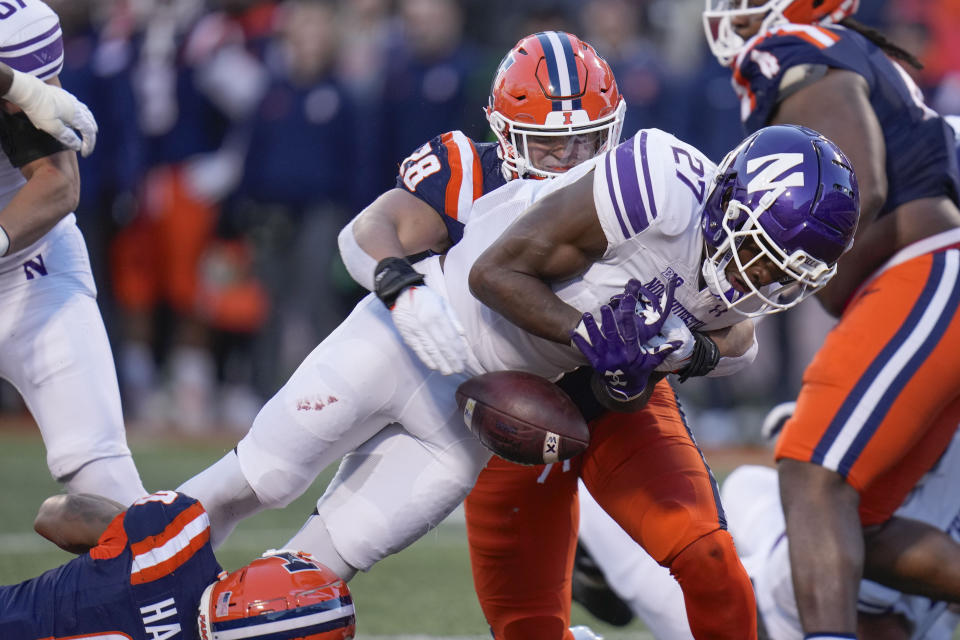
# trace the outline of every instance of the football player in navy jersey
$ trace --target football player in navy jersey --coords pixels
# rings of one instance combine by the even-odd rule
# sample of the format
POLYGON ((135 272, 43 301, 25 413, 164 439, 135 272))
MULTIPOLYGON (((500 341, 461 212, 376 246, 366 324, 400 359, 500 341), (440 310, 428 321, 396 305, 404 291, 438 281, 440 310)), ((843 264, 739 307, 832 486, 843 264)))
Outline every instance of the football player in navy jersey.
POLYGON ((344 640, 355 637, 354 607, 347 585, 329 570, 303 554, 275 550, 229 574, 221 570, 209 542, 209 520, 201 504, 188 496, 165 490, 139 499, 125 511, 121 504, 93 494, 63 494, 48 499, 40 508, 35 524, 37 532, 78 557, 29 581, 0 588, 0 636, 5 640, 52 640, 81 637, 90 640, 214 640, 227 637, 260 640, 297 637, 306 640, 344 640))
POLYGON ((861 572, 901 590, 955 602, 960 601, 960 548, 942 532, 892 516, 916 481, 939 459, 960 423, 960 369, 955 355, 960 347, 960 181, 952 132, 942 118, 924 104, 922 96, 901 65, 920 65, 911 55, 852 19, 858 0, 707 0, 704 23, 709 46, 722 64, 730 66, 744 124, 748 132, 770 124, 790 123, 813 127, 836 142, 852 161, 861 189, 861 215, 854 248, 839 262, 840 274, 818 296, 827 311, 840 318, 805 374, 795 413, 787 423, 775 449, 799 613, 808 638, 853 638, 856 629, 856 598, 861 572))

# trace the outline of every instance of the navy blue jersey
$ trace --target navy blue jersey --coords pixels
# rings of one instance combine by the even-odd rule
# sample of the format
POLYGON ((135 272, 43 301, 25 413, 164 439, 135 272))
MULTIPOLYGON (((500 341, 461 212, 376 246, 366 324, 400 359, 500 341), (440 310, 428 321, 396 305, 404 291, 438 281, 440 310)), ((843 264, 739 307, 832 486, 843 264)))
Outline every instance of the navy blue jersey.
POLYGON ((205 587, 216 580, 221 571, 209 543, 209 520, 202 506, 195 499, 165 490, 140 499, 111 523, 95 548, 63 565, 17 585, 0 587, 0 637, 4 640, 41 640, 73 637, 144 640, 198 640, 197 615, 200 598, 205 587))
POLYGON ((960 184, 952 132, 943 119, 925 105, 920 91, 902 68, 873 43, 858 33, 840 26, 823 27, 806 25, 786 24, 755 36, 738 58, 733 80, 734 87, 741 99, 741 116, 747 131, 752 132, 768 124, 782 98, 782 87, 791 85, 792 78, 789 70, 802 64, 853 71, 865 78, 870 88, 869 100, 883 131, 886 148, 887 200, 879 215, 884 215, 904 203, 924 197, 947 196, 960 204, 960 184))
POLYGON ((483 195, 505 184, 506 180, 501 170, 502 163, 497 153, 498 143, 477 143, 458 130, 437 136, 414 152, 401 163, 395 186, 405 189, 428 204, 442 216, 452 243, 457 243, 461 238, 474 201, 483 195))

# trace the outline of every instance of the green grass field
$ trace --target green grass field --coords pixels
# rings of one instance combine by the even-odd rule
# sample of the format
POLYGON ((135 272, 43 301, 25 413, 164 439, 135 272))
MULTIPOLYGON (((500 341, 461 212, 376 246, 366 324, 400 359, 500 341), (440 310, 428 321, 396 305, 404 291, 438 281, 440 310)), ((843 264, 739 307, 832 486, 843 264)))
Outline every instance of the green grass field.
MULTIPOLYGON (((449 520, 408 549, 381 562, 368 573, 357 576, 350 584, 357 607, 358 637, 431 638, 490 638, 473 591, 462 515, 454 514, 449 520)), ((32 523, 36 510, 44 498, 58 491, 58 486, 48 475, 39 434, 30 428, 0 429, 0 486, 6 487, 0 505, 0 584, 8 584, 32 577, 72 557, 32 532, 32 523)), ((235 444, 233 439, 200 442, 148 439, 131 435, 131 447, 145 484, 151 491, 173 487, 214 461, 235 444)), ((326 472, 304 496, 284 510, 263 513, 242 523, 217 554, 223 567, 233 570, 269 548, 282 545, 304 520, 332 472, 326 472)), ((587 624, 610 640, 630 638, 636 640, 650 637, 636 621, 626 628, 608 627, 574 604, 573 624, 587 624)))

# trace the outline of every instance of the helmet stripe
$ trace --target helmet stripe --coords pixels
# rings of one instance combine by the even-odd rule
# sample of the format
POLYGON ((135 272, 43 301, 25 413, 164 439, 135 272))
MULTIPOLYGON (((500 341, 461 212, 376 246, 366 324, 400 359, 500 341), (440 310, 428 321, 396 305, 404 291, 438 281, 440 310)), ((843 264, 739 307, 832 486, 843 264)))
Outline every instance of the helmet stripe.
MULTIPOLYGON (((551 31, 536 34, 544 53, 550 84, 555 95, 568 96, 579 93, 579 82, 577 68, 572 46, 569 37, 565 34, 551 31)), ((578 110, 582 108, 581 99, 570 100, 552 100, 552 107, 553 111, 567 111, 578 110)))
MULTIPOLYGON (((562 34, 559 38, 562 47, 568 75, 570 88, 568 93, 563 95, 578 95, 580 92, 580 86, 578 70, 570 36, 569 34, 562 34)), ((571 110, 582 110, 582 102, 580 98, 572 100, 571 110)))
POLYGON ((319 632, 321 626, 331 629, 352 624, 354 619, 354 606, 351 598, 346 597, 294 609, 267 613, 258 616, 212 623, 212 640, 241 640, 247 638, 281 640, 285 638, 301 637, 309 634, 309 629, 319 632))
POLYGON ((244 639, 251 638, 255 640, 293 640, 312 636, 355 624, 355 615, 351 614, 334 620, 313 624, 309 622, 303 622, 294 627, 282 629, 278 627, 274 628, 267 628, 268 625, 225 632, 214 632, 212 639, 217 640, 244 639))

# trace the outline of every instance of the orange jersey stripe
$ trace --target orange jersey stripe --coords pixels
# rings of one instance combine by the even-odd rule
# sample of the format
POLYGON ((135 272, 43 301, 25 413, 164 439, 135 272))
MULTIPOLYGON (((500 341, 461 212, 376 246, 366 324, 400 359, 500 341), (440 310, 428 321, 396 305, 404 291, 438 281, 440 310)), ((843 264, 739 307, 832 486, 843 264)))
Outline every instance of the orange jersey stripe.
POLYGON ((170 574, 187 561, 201 548, 209 541, 209 526, 202 533, 190 539, 189 543, 170 558, 152 566, 131 574, 131 584, 141 584, 161 578, 170 574))
POLYGON ((750 111, 752 112, 756 107, 756 97, 753 91, 752 91, 750 83, 743 76, 739 63, 734 69, 733 76, 734 81, 746 94, 750 103, 750 111))
POLYGON ((180 534, 186 525, 205 512, 200 502, 195 502, 180 513, 169 523, 161 533, 145 538, 138 542, 131 544, 131 550, 135 556, 145 553, 153 549, 161 547, 173 538, 180 534))
POLYGON ((483 183, 482 168, 479 155, 475 147, 473 140, 470 140, 470 144, 473 158, 473 200, 475 201, 483 195, 483 183))
POLYGON ((447 154, 448 164, 450 168, 450 177, 447 186, 445 196, 445 214, 454 219, 457 219, 459 214, 459 196, 463 181, 463 169, 461 161, 459 147, 453 139, 453 133, 446 133, 441 136, 441 140, 447 150, 447 154))
POLYGON ((101 535, 98 541, 98 545, 89 551, 90 557, 95 560, 104 560, 114 558, 120 555, 126 547, 127 543, 127 536, 123 526, 123 520, 126 512, 122 512, 115 517, 101 535))

